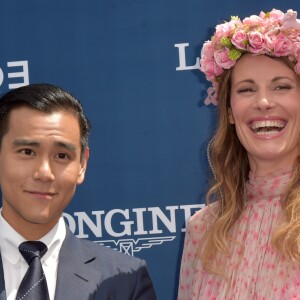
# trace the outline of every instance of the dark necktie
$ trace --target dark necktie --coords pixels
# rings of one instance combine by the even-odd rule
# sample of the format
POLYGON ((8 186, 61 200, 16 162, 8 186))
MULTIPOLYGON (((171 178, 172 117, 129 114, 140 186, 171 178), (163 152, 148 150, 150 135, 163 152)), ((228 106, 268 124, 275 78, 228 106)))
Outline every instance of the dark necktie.
POLYGON ((25 275, 22 280, 19 288, 17 293, 16 300, 49 300, 49 296, 47 284, 45 275, 42 268, 41 262, 40 260, 47 251, 47 246, 43 243, 39 241, 28 241, 20 244, 19 249, 20 252, 29 265, 29 267, 25 275))

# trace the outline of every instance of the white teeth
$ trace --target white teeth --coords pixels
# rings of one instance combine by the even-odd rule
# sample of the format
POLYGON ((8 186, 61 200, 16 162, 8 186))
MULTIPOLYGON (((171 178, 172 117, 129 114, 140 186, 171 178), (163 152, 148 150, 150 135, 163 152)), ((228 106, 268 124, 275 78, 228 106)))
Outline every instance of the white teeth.
POLYGON ((252 123, 251 122, 251 127, 254 133, 261 136, 264 135, 274 135, 281 131, 285 126, 285 121, 277 120, 265 120, 263 121, 256 121, 252 123))
POLYGON ((273 135, 278 133, 278 131, 264 131, 260 132, 256 132, 257 135, 273 135))
POLYGON ((285 124, 284 125, 284 121, 277 121, 268 120, 264 121, 257 121, 252 123, 251 126, 251 127, 253 130, 261 128, 270 127, 274 127, 283 128, 285 124))

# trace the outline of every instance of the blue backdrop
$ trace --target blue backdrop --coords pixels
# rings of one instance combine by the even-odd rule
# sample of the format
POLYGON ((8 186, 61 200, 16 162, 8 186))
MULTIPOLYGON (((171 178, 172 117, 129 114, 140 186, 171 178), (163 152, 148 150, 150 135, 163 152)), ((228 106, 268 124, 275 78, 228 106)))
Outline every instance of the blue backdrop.
POLYGON ((146 259, 160 300, 176 299, 179 268, 186 219, 203 204, 208 175, 206 156, 206 145, 214 126, 214 106, 205 106, 203 102, 208 85, 204 77, 197 69, 198 60, 202 43, 212 35, 216 24, 229 19, 232 14, 244 17, 277 8, 285 11, 290 8, 300 11, 300 2, 289 0, 268 1, 256 0, 249 2, 238 1, 200 0, 96 0, 25 0, 0 1, 0 93, 28 83, 48 82, 66 88, 81 101, 93 126, 90 145, 91 154, 85 183, 77 189, 77 195, 64 215, 70 227, 80 238, 87 238, 123 252, 146 259))

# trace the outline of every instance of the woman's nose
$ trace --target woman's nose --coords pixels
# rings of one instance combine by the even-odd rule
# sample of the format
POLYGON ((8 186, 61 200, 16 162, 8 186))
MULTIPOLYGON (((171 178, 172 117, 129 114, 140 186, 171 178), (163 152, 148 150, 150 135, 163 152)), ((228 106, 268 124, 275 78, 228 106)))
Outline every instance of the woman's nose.
POLYGON ((273 101, 272 100, 270 96, 266 95, 259 95, 257 100, 255 104, 256 108, 260 110, 267 110, 272 108, 275 107, 276 103, 273 101))

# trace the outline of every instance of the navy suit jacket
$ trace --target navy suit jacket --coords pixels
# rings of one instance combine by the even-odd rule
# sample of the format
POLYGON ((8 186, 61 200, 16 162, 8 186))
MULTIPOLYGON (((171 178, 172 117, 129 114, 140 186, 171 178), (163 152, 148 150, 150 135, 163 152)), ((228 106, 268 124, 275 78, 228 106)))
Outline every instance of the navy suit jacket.
MULTIPOLYGON (((60 252, 56 287, 55 300, 127 300, 155 300, 156 296, 147 269, 145 261, 118 252, 96 244, 90 241, 80 239, 74 236, 67 227, 67 233, 60 252)), ((0 258, 0 300, 6 300, 6 296, 2 260, 0 258)))

